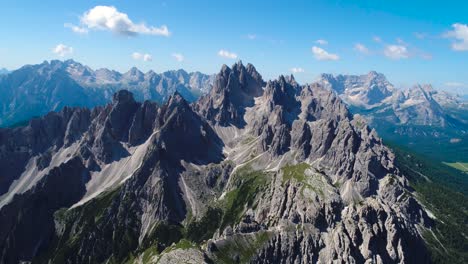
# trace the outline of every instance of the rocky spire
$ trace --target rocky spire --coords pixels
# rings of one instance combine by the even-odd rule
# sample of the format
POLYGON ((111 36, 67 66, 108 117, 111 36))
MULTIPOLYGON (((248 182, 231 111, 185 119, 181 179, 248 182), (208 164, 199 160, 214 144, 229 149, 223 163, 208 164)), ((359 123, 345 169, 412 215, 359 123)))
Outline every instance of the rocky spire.
POLYGON ((245 108, 253 105, 255 97, 260 96, 263 92, 264 81, 253 65, 249 64, 245 67, 242 62, 238 62, 230 68, 226 65, 223 65, 220 72, 216 75, 212 90, 209 94, 201 98, 194 106, 199 113, 213 123, 218 124, 223 126, 227 126, 231 124, 242 128, 245 124, 244 118, 245 108))

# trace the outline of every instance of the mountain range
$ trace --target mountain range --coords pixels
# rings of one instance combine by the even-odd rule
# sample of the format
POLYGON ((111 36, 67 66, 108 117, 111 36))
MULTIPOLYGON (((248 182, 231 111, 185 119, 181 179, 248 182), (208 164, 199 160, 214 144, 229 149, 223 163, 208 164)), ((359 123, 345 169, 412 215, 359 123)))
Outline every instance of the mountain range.
MULTIPOLYGON (((25 126, 0 129, 0 258, 1 263, 33 262, 38 263, 345 263, 430 263, 430 255, 427 238, 435 224, 435 218, 429 209, 422 205, 418 195, 395 163, 395 156, 361 115, 353 115, 336 92, 318 83, 299 85, 292 76, 280 76, 275 80, 265 81, 253 65, 238 62, 231 67, 225 66, 212 78, 205 76, 203 80, 212 80, 212 89, 191 104, 177 89, 162 103, 135 100, 139 88, 114 92, 111 103, 93 108, 68 106, 32 120, 25 126)), ((51 68, 62 69, 63 63, 44 64, 41 77, 59 86, 51 68)), ((83 87, 91 80, 67 77, 63 82, 83 87)), ((145 77, 132 69, 123 79, 143 81, 145 77)), ((80 71, 69 71, 66 77, 80 71)))
POLYGON ((152 100, 160 103, 167 100, 176 90, 188 101, 193 101, 210 89, 213 77, 198 72, 188 73, 183 70, 169 71, 159 74, 152 71, 143 73, 136 68, 130 69, 126 74, 107 69, 99 69, 94 71, 90 68, 72 60, 62 61, 54 60, 36 65, 27 65, 15 71, 0 76, 0 126, 9 126, 26 121, 35 116, 41 116, 51 111, 57 111, 66 106, 78 106, 93 107, 99 105, 104 105, 112 100, 112 95, 119 90, 124 89, 131 91, 138 101, 152 100))
MULTIPOLYGON (((192 102, 211 91, 215 79, 214 75, 208 75, 198 72, 188 73, 183 70, 169 71, 158 74, 152 71, 143 73, 134 67, 124 74, 106 68, 95 70, 72 60, 46 62, 36 65, 27 65, 15 71, 0 76, 0 127, 25 125, 30 118, 41 116, 51 111, 58 111, 67 106, 78 106, 89 107, 102 106, 112 101, 112 95, 122 89, 131 91, 136 101, 152 100, 160 104, 164 102, 176 91, 188 102, 192 102)), ((339 75, 323 74, 314 82, 334 92, 345 102, 352 113, 362 115, 367 121, 385 140, 410 147, 439 160, 450 162, 468 162, 465 158, 468 154, 465 144, 468 139, 468 103, 462 97, 434 89, 429 85, 417 85, 404 89, 395 88, 383 74, 372 71, 364 75, 339 75)))
POLYGON ((445 92, 433 89, 431 85, 416 85, 407 89, 397 89, 387 80, 383 74, 374 72, 370 72, 366 75, 357 76, 355 75, 339 75, 335 76, 328 74, 321 75, 318 82, 324 86, 333 90, 349 105, 353 108, 369 115, 379 115, 387 121, 395 125, 406 125, 411 124, 415 125, 440 127, 457 126, 453 122, 453 118, 450 118, 450 109, 465 108, 462 97, 445 92))
POLYGON ((323 86, 336 92, 341 99, 346 102, 352 112, 364 116, 371 127, 376 128, 380 136, 389 141, 412 148, 419 152, 439 160, 455 162, 468 162, 466 158, 468 154, 466 146, 468 138, 468 105, 462 97, 443 91, 436 90, 430 85, 418 85, 405 89, 396 89, 381 73, 370 72, 366 75, 336 75, 324 74, 316 81, 323 86))

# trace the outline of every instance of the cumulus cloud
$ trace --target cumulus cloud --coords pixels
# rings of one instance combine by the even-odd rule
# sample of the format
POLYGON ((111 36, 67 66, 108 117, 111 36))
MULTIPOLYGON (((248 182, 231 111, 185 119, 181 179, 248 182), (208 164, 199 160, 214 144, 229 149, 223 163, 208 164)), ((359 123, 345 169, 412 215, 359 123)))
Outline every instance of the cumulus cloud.
POLYGON ((142 60, 148 62, 148 61, 152 61, 152 56, 149 54, 145 53, 145 54, 137 52, 133 52, 135 53, 132 53, 132 58, 136 60, 142 60))
POLYGON ((218 53, 219 56, 222 57, 232 59, 236 59, 238 57, 236 53, 230 52, 226 50, 221 49, 218 53))
POLYGON ((395 60, 405 59, 409 58, 409 52, 406 46, 400 45, 387 45, 384 50, 384 55, 388 58, 395 60))
POLYGON ((56 54, 61 57, 64 57, 73 53, 73 48, 69 46, 63 44, 59 44, 55 46, 52 51, 56 54))
POLYGON ((130 19, 126 13, 119 12, 114 6, 95 6, 95 7, 85 12, 80 18, 80 25, 78 26, 71 24, 66 24, 66 27, 72 28, 72 31, 79 33, 84 33, 90 30, 106 30, 121 35, 132 36, 140 34, 166 36, 167 38, 170 34, 167 26, 163 25, 159 27, 149 26, 143 23, 136 24, 130 19))
POLYGON ((414 35, 416 38, 421 39, 425 39, 427 36, 427 34, 422 32, 415 32, 414 35))
POLYGON ((377 43, 381 43, 382 41, 382 39, 380 37, 376 36, 374 36, 373 39, 373 41, 377 43))
POLYGON ((179 62, 185 61, 184 60, 184 56, 182 54, 178 53, 173 53, 172 56, 173 57, 179 62))
POLYGON ((248 34, 247 37, 249 40, 253 40, 257 38, 257 35, 253 34, 248 34))
POLYGON ((316 44, 323 45, 327 45, 328 43, 329 42, 323 39, 319 39, 315 41, 316 44))
POLYGON ((465 85, 465 84, 458 82, 448 82, 444 84, 447 87, 464 87, 465 85))
POLYGON ((397 38, 396 40, 398 44, 403 45, 407 46, 406 45, 408 44, 401 38, 397 38))
POLYGON ((64 27, 69 28, 74 32, 80 34, 86 34, 90 31, 87 28, 74 25, 74 24, 69 23, 65 23, 64 26, 64 27))
POLYGON ((354 50, 358 51, 358 52, 366 55, 370 54, 370 52, 368 48, 364 45, 360 43, 356 43, 354 46, 354 50))
POLYGON ((454 41, 451 46, 453 50, 458 51, 468 51, 468 25, 464 24, 456 23, 452 25, 453 29, 453 30, 448 32, 444 35, 446 38, 450 38, 455 39, 455 43, 454 41))
POLYGON ((339 60, 339 56, 336 54, 332 54, 321 48, 316 46, 313 46, 312 48, 312 52, 314 56, 317 60, 339 60))
POLYGON ((300 67, 294 67, 290 69, 291 72, 296 73, 303 73, 304 71, 304 69, 300 67))
POLYGON ((422 51, 419 55, 419 57, 425 60, 431 60, 433 57, 431 54, 423 52, 422 51))

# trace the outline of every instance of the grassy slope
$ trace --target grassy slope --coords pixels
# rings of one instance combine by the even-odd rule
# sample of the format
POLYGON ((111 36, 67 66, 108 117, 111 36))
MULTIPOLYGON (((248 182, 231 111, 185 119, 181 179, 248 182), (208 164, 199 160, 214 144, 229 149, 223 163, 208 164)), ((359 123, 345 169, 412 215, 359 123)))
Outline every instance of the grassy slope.
POLYGON ((425 207, 431 211, 437 219, 432 231, 428 230, 423 233, 425 239, 431 251, 432 258, 435 263, 468 263, 468 192, 467 188, 468 184, 468 177, 459 171, 443 164, 415 154, 405 149, 396 146, 392 146, 397 158, 397 165, 403 173, 408 177, 413 188, 417 191, 419 200, 423 203, 425 207))
POLYGON ((444 162, 444 164, 445 164, 459 170, 463 172, 468 173, 468 163, 457 162, 449 163, 448 162, 444 162))

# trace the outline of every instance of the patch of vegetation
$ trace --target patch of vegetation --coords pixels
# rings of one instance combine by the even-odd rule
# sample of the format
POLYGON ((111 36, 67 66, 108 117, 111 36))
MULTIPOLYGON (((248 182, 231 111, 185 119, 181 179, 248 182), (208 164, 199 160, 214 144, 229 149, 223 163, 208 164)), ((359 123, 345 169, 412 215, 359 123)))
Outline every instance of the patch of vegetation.
POLYGON ((450 162, 448 163, 459 162, 468 163, 468 135, 457 135, 459 132, 450 132, 450 129, 446 128, 441 128, 422 126, 405 126, 405 128, 409 130, 420 131, 421 136, 415 136, 411 137, 402 132, 402 135, 395 133, 397 127, 383 123, 384 124, 377 124, 374 126, 377 130, 379 135, 383 138, 385 143, 391 142, 399 146, 411 149, 411 151, 437 161, 442 162, 450 162), (460 142, 450 142, 453 137, 459 138, 460 142), (435 133, 441 135, 438 137, 430 136, 431 133, 435 133))
POLYGON ((241 143, 245 145, 251 144, 251 143, 255 141, 256 138, 252 136, 246 136, 242 141, 241 143))
POLYGON ((303 196, 304 192, 304 188, 307 188, 313 191, 322 197, 324 196, 324 193, 321 187, 323 186, 314 186, 310 184, 309 183, 306 178, 305 171, 306 170, 310 168, 310 165, 306 163, 298 163, 300 164, 292 165, 286 165, 286 166, 282 168, 283 174, 283 176, 282 181, 283 185, 287 182, 293 180, 295 180, 303 185, 301 189, 301 193, 303 196))
POLYGON ((209 207, 205 215, 198 221, 193 221, 188 224, 186 228, 186 234, 185 236, 187 239, 196 243, 200 243, 205 240, 207 240, 212 237, 220 225, 223 213, 221 209, 217 208, 209 207))
POLYGON ((427 245, 430 250, 433 263, 468 263, 468 204, 466 179, 461 178, 462 173, 439 162, 437 162, 415 154, 393 145, 393 149, 396 155, 396 164, 403 174, 409 178, 411 186, 416 190, 419 201, 433 213, 436 218, 434 227, 432 227, 432 231, 426 230, 423 235, 427 245))
POLYGON ((300 163, 296 165, 288 165, 282 168, 283 172, 283 176, 282 181, 283 179, 283 184, 289 180, 294 179, 302 183, 306 183, 305 174, 305 170, 311 167, 309 165, 305 163, 300 163))
POLYGON ((230 225, 237 223, 241 220, 241 216, 244 211, 246 206, 255 208, 254 203, 256 196, 263 191, 267 186, 267 173, 259 171, 255 171, 250 168, 250 166, 246 166, 238 170, 233 176, 232 181, 234 188, 225 195, 222 207, 224 208, 224 212, 221 223, 221 230, 230 225))
MULTIPOLYGON (((67 259, 68 259, 75 255, 80 245, 83 241, 86 241, 85 236, 95 232, 101 220, 102 215, 111 207, 112 200, 118 195, 120 188, 118 188, 111 191, 107 191, 81 206, 71 209, 62 208, 54 213, 54 218, 64 226, 64 231, 61 237, 54 237, 49 248, 49 250, 37 258, 36 262, 41 263, 51 259, 53 263, 65 263, 67 259)), ((126 244, 134 242, 128 232, 122 235, 122 240, 118 242, 121 250, 131 245, 126 244)), ((113 242, 109 244, 117 246, 113 242)), ((111 237, 108 241, 113 241, 111 237)), ((118 256, 121 257, 126 257, 127 253, 125 256, 118 256)), ((100 258, 100 256, 96 256, 96 258, 100 258)))
POLYGON ((216 254, 218 264, 219 263, 233 264, 242 263, 250 263, 253 257, 257 254, 258 250, 262 248, 267 242, 270 238, 270 233, 267 231, 261 231, 253 234, 243 235, 235 235, 227 240, 226 240, 224 244, 218 248, 218 252, 216 254))
POLYGON ((149 262, 153 259, 152 258, 159 255, 159 252, 156 245, 154 245, 149 247, 141 254, 142 258, 142 262, 145 263, 151 263, 149 262))
POLYGON ((463 172, 468 173, 468 163, 459 162, 447 163, 449 162, 444 162, 444 164, 459 170, 463 172))
POLYGON ((193 242, 186 239, 181 239, 176 243, 165 249, 161 254, 170 252, 170 251, 178 249, 186 250, 192 248, 197 248, 198 246, 198 244, 194 243, 193 242))
POLYGON ((149 235, 143 240, 141 248, 145 248, 153 246, 157 246, 156 247, 159 253, 160 253, 173 244, 179 242, 183 237, 183 227, 179 225, 165 222, 159 222, 151 231, 149 235))
POLYGON ((468 195, 468 177, 460 171, 444 164, 438 161, 416 153, 404 147, 393 144, 387 144, 395 153, 397 157, 397 163, 405 168, 408 173, 404 174, 413 182, 428 182, 424 179, 423 175, 428 178, 428 180, 452 190, 452 191, 461 193, 466 196, 468 195))

